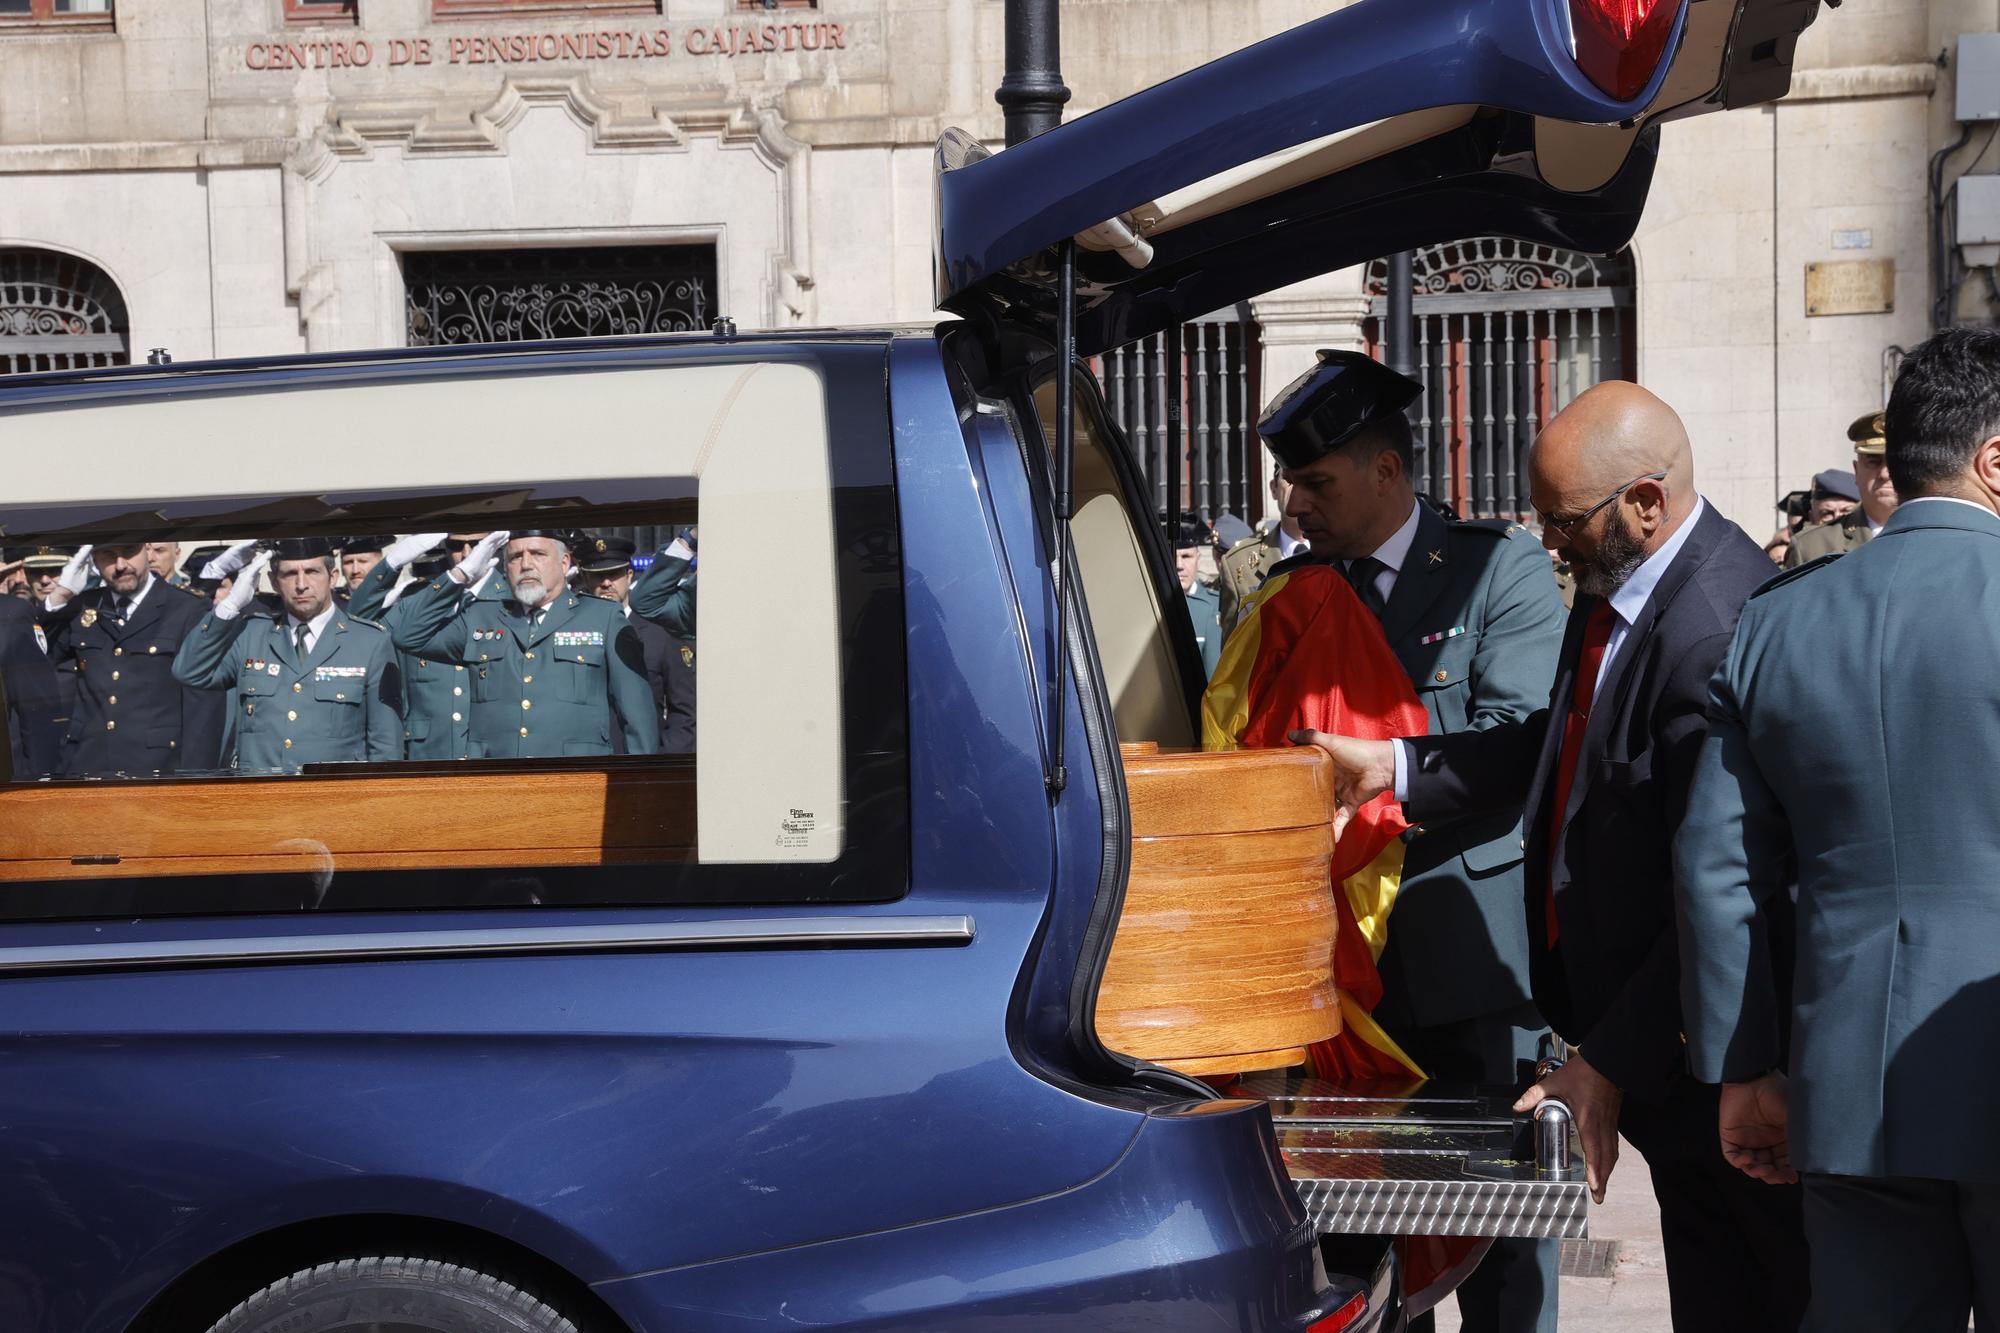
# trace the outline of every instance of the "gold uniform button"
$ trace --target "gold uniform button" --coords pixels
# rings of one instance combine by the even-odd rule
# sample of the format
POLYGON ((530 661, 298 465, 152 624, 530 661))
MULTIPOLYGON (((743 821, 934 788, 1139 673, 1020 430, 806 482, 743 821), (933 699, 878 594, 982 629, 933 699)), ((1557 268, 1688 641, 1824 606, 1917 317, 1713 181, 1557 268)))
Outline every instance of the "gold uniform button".
POLYGON ((336 692, 336 700, 344 700, 345 696, 343 692, 336 692))
POLYGON ((523 684, 531 684, 533 680, 533 675, 525 675, 523 678, 523 684))
POLYGON ((1449 679, 1449 672, 1441 670, 1435 673, 1434 679, 1438 682, 1442 683, 1449 679))
POLYGON ((454 686, 453 693, 454 697, 460 697, 463 693, 462 687, 454 686))
POLYGON ((157 645, 148 645, 147 650, 148 654, 157 654, 157 645))
POLYGON ((114 695, 108 697, 108 704, 115 707, 118 701, 116 696, 114 695))
POLYGON ((123 651, 122 647, 114 648, 113 656, 123 656, 123 651))
POLYGON ((112 673, 111 677, 114 682, 118 681, 120 679, 121 673, 115 670, 112 673))
POLYGON ((526 660, 533 660, 536 654, 532 651, 529 651, 525 653, 526 660))
POLYGON ((429 665, 428 661, 419 658, 419 663, 420 669, 426 669, 429 665))
POLYGON ((458 712, 454 712, 451 716, 452 721, 457 722, 462 721, 462 714, 458 712))
POLYGON ((246 703, 246 715, 253 715, 255 710, 255 705, 252 701, 251 703, 246 703))
POLYGON ((296 721, 298 717, 297 711, 288 711, 287 716, 288 721, 296 721))
POLYGON ((116 724, 115 721, 106 721, 106 731, 115 731, 116 724))
POLYGON ((524 726, 519 731, 520 736, 526 737, 530 734, 528 728, 524 726))
POLYGON ((521 703, 521 706, 524 711, 532 708, 532 701, 524 699, 521 703))
POLYGON ((295 682, 292 687, 293 693, 300 693, 302 690, 302 683, 295 682))
POLYGON ((283 740, 283 748, 287 749, 292 748, 293 742, 289 737, 283 740))

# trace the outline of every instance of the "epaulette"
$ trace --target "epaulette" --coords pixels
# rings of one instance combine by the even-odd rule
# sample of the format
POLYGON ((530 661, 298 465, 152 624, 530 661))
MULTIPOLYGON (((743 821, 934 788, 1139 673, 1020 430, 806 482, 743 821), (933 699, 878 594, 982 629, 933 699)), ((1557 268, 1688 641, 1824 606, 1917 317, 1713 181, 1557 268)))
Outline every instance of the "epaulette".
POLYGON ((1517 531, 1526 533, 1527 529, 1512 520, 1496 519, 1472 519, 1470 520, 1457 520, 1449 525, 1452 529, 1460 531, 1475 531, 1485 533, 1498 537, 1505 537, 1517 531))
POLYGON ((1756 589, 1750 596, 1752 600, 1842 558, 1845 552, 1833 552, 1792 569, 1781 572, 1756 589))
POLYGON ((346 621, 385 633, 388 633, 386 625, 379 621, 369 618, 362 617, 349 611, 343 610, 340 614, 346 621))
POLYGON ((1243 549, 1264 545, 1265 537, 1261 534, 1252 533, 1252 535, 1241 539, 1227 548, 1224 553, 1225 558, 1243 549))

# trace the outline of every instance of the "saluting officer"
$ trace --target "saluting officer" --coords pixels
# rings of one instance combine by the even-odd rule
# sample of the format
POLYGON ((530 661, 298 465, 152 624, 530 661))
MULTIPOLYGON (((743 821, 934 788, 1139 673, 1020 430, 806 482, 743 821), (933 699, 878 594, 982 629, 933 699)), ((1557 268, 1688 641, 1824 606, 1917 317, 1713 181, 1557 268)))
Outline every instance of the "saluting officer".
POLYGON ((614 535, 585 534, 573 551, 582 592, 619 604, 643 648, 647 678, 662 719, 662 752, 691 754, 694 750, 694 657, 692 645, 670 636, 660 624, 632 614, 630 603, 636 542, 614 535))
POLYGON ((495 532, 480 541, 456 568, 399 598, 391 631, 398 649, 467 665, 472 691, 468 756, 474 758, 533 758, 614 753, 613 733, 620 734, 626 754, 659 752, 659 719, 645 675, 643 648, 621 609, 607 601, 568 591, 565 580, 571 564, 564 531, 540 529, 514 534, 495 532), (488 576, 504 548, 507 601, 464 600, 464 592, 488 576))
POLYGON ((331 543, 323 539, 280 540, 237 575, 231 589, 188 637, 174 663, 174 677, 197 690, 234 691, 236 768, 248 772, 292 771, 310 763, 393 762, 403 757, 399 678, 386 630, 341 612, 333 602, 334 560, 331 543), (255 589, 268 566, 284 610, 280 618, 254 611, 255 589))
POLYGON ((204 600, 164 584, 148 567, 143 539, 119 536, 95 547, 85 546, 66 563, 45 603, 43 628, 52 662, 75 666, 77 691, 60 769, 64 776, 123 774, 137 776, 217 767, 223 727, 222 699, 182 685, 171 673, 175 656, 206 610, 204 600), (87 588, 86 564, 95 566, 103 583, 87 588))
POLYGON ((631 608, 636 614, 660 625, 674 638, 690 643, 696 639, 696 590, 698 561, 695 528, 687 527, 681 529, 673 541, 657 553, 652 564, 634 583, 631 594, 631 608))
POLYGON ((383 535, 350 537, 340 540, 338 557, 340 577, 337 581, 335 599, 344 606, 369 573, 383 561, 385 548, 392 543, 393 537, 383 535))
POLYGON ((1886 461, 1883 413, 1875 411, 1856 419, 1847 431, 1854 448, 1853 473, 1860 504, 1834 521, 1799 531, 1793 539, 1784 562, 1785 569, 1797 568, 1827 555, 1851 551, 1868 542, 1894 512, 1899 501, 1886 461))
POLYGON ((1176 549, 1177 574, 1193 627, 1205 677, 1213 674, 1221 651, 1223 636, 1219 621, 1219 602, 1216 590, 1201 578, 1199 568, 1202 551, 1213 546, 1212 534, 1196 513, 1188 511, 1179 516, 1176 549))
POLYGON ((1294 516, 1285 513, 1291 489, 1280 464, 1275 467, 1269 486, 1274 512, 1282 517, 1259 535, 1249 536, 1232 544, 1219 561, 1220 576, 1218 585, 1220 629, 1225 640, 1241 618, 1243 602, 1261 587, 1272 566, 1309 548, 1294 516))
MULTIPOLYGON (((432 655, 397 650, 405 698, 404 733, 408 760, 464 759, 467 755, 472 698, 467 667, 432 655)), ((350 592, 349 614, 380 622, 393 636, 411 614, 397 590, 405 568, 418 582, 402 586, 407 590, 420 588, 461 562, 485 534, 452 536, 425 532, 391 542, 350 592)), ((466 600, 502 601, 508 593, 503 578, 488 576, 466 600)))

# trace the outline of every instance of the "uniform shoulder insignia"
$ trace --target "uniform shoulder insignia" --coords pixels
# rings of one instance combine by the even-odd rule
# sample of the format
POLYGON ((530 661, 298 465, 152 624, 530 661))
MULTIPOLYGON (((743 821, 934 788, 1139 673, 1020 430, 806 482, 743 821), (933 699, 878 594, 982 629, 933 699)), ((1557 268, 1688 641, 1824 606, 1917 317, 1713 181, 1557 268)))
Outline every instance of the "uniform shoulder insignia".
POLYGON ((1225 558, 1238 552, 1264 545, 1266 540, 1262 534, 1254 534, 1240 539, 1227 548, 1224 554, 1225 558))
POLYGON ((1336 565, 1336 557, 1307 550, 1299 552, 1288 558, 1277 562, 1267 571, 1266 578, 1274 577, 1279 574, 1310 565, 1336 565))
POLYGON ((350 624, 367 628, 382 633, 388 633, 385 625, 376 620, 360 616, 349 611, 343 613, 344 619, 350 624))
POLYGON ((1842 558, 1845 553, 1837 551, 1822 556, 1795 568, 1781 572, 1756 589, 1750 596, 1753 600, 1842 558))

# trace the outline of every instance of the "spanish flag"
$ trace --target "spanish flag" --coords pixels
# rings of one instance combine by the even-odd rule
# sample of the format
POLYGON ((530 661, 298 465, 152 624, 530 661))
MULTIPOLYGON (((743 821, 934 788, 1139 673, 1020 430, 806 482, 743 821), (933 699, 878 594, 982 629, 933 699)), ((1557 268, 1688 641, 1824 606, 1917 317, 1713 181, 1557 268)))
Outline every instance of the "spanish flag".
MULTIPOLYGON (((1370 740, 1426 733, 1428 717, 1373 614, 1364 607, 1340 571, 1327 563, 1307 563, 1277 571, 1245 604, 1244 614, 1226 642, 1202 701, 1205 750, 1283 747, 1293 729, 1312 729, 1370 740)), ((1356 811, 1335 847, 1331 872, 1338 921, 1333 968, 1343 1019, 1341 1034, 1311 1048, 1311 1068, 1320 1077, 1343 1081, 1403 1080, 1424 1073, 1371 1017, 1383 991, 1378 966, 1400 881, 1406 821, 1392 795, 1386 793, 1356 811)))

